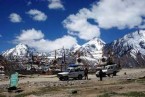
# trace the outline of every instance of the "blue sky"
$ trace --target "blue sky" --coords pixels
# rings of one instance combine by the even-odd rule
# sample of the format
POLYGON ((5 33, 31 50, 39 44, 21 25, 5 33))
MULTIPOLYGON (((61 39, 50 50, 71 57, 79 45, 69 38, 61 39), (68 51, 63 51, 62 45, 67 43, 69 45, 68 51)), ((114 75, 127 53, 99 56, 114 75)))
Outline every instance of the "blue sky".
POLYGON ((95 37, 99 37, 107 43, 112 42, 112 41, 121 37, 128 33, 135 31, 137 26, 143 30, 145 26, 144 23, 145 11, 141 9, 145 9, 145 0, 140 0, 140 3, 136 0, 80 0, 0 0, 0 52, 4 51, 11 48, 20 43, 23 43, 35 48, 40 51, 48 52, 62 47, 71 48, 73 45, 80 44, 80 45, 94 38, 95 37))

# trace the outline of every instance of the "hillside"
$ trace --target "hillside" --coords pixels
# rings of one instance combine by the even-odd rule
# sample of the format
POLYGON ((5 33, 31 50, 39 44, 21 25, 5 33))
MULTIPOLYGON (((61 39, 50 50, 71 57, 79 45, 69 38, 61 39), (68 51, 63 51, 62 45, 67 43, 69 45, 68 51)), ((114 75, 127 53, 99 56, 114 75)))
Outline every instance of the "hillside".
POLYGON ((112 57, 114 62, 119 64, 123 67, 145 67, 145 39, 145 30, 140 30, 138 33, 138 31, 128 34, 121 38, 109 44, 108 44, 105 46, 103 52, 104 50, 104 55, 108 56, 109 52, 111 56, 112 57))

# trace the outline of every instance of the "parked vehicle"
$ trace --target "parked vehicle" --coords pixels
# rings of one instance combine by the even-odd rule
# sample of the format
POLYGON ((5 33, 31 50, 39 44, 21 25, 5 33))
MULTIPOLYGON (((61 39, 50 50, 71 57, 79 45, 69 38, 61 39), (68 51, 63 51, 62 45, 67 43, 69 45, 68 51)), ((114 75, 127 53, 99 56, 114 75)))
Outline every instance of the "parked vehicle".
MULTIPOLYGON (((112 73, 114 77, 115 75, 116 77, 117 72, 121 71, 120 70, 120 69, 117 64, 113 64, 109 65, 105 66, 106 67, 102 69, 103 75, 104 76, 108 75, 109 77, 112 73)), ((99 77, 99 71, 97 71, 96 74, 97 77, 99 77)))
POLYGON ((61 72, 57 74, 57 77, 61 80, 68 80, 70 78, 78 79, 81 80, 84 76, 84 70, 83 70, 76 65, 77 66, 72 66, 68 67, 66 71, 65 72, 61 72))

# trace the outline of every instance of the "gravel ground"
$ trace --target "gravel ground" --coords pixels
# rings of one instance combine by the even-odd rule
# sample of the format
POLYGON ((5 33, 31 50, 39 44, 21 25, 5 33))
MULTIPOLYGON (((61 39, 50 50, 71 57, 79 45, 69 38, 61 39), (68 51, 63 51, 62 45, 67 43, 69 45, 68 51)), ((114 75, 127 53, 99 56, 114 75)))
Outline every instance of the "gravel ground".
MULTIPOLYGON (((104 91, 101 89, 106 89, 106 86, 113 87, 114 90, 117 90, 123 87, 116 85, 115 86, 110 84, 116 83, 117 81, 129 79, 134 79, 141 78, 145 77, 145 69, 122 69, 118 74, 117 72, 117 76, 109 77, 104 77, 102 82, 97 80, 99 80, 100 79, 96 77, 95 74, 90 74, 89 76, 89 80, 75 80, 63 81, 59 81, 56 75, 38 75, 28 76, 25 78, 20 78, 19 83, 19 87, 20 87, 25 91, 22 93, 28 93, 31 91, 35 91, 40 89, 38 88, 44 88, 48 87, 53 89, 55 86, 56 90, 54 93, 53 90, 52 90, 48 90, 52 92, 50 93, 46 93, 42 95, 37 96, 34 94, 25 97, 83 97, 96 97, 96 93, 95 95, 94 92, 97 93, 94 89, 99 89, 99 93, 98 91, 99 94, 101 90, 104 91), (76 93, 80 95, 74 96, 69 92, 71 92, 76 89, 80 92, 76 93), (61 91, 62 87, 67 89, 62 90, 61 91), (85 94, 86 92, 88 94, 85 94), (83 92, 84 94, 82 94, 83 92)), ((0 90, 5 91, 6 95, 6 88, 8 87, 9 83, 9 81, 8 80, 2 81, 1 79, 0 84, 0 90)), ((136 88, 138 86, 137 84, 136 88)), ((139 88, 141 88, 140 85, 139 88)))

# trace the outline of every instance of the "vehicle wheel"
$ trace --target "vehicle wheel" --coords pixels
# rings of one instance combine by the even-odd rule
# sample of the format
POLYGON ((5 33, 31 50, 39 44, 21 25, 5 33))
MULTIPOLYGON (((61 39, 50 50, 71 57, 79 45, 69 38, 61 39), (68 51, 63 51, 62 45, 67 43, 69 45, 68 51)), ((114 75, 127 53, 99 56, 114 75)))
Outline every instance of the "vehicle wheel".
POLYGON ((109 78, 110 76, 110 74, 106 74, 108 75, 109 78))
POLYGON ((72 78, 75 80, 77 80, 77 78, 72 78))
POLYGON ((96 77, 99 77, 99 75, 96 75, 96 77))
POLYGON ((66 81, 69 79, 68 76, 65 76, 64 79, 66 81))
POLYGON ((103 77, 110 76, 110 74, 103 73, 102 75, 103 77))
POLYGON ((78 78, 80 80, 82 80, 83 76, 81 75, 79 75, 78 78))
POLYGON ((116 73, 118 72, 114 71, 113 74, 113 76, 116 76, 116 73))
POLYGON ((60 77, 59 80, 62 81, 63 81, 63 77, 60 77))

